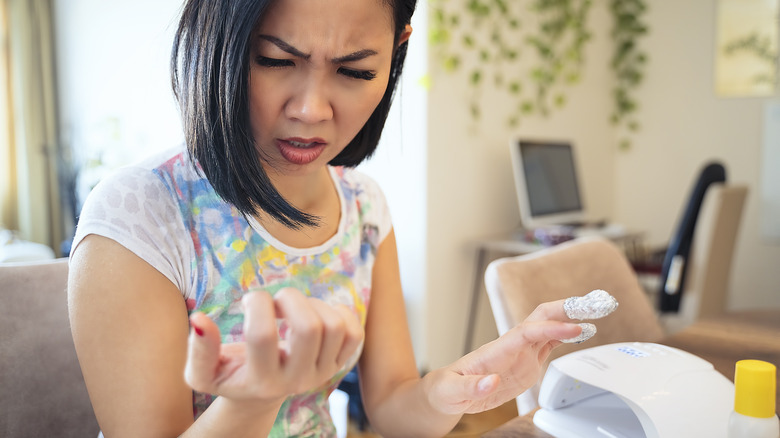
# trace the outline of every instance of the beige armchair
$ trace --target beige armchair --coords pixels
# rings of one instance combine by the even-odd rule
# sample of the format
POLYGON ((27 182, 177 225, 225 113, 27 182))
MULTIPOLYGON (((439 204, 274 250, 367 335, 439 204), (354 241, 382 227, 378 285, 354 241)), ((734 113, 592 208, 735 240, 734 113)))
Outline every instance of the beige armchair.
POLYGON ((660 316, 663 327, 670 334, 681 330, 700 318, 716 316, 726 312, 729 303, 730 275, 743 211, 749 188, 745 185, 714 184, 708 191, 702 203, 699 221, 694 232, 688 264, 688 274, 682 289, 684 292, 681 298, 679 311, 675 313, 665 313, 660 316))
MULTIPOLYGON (((555 349, 548 361, 576 350, 610 343, 634 341, 655 342, 665 336, 651 305, 625 255, 614 243, 597 236, 577 239, 526 255, 495 260, 488 266, 485 276, 487 292, 499 334, 503 334, 522 321, 541 303, 585 294, 595 289, 605 289, 619 301, 619 308, 612 314, 600 320, 590 321, 596 324, 598 331, 594 337, 581 344, 567 344, 555 349)), ((538 384, 517 398, 519 415, 523 415, 537 407, 538 384)))
POLYGON ((0 264, 0 294, 2 298, 4 315, 0 320, 0 417, 0 436, 9 438, 26 437, 96 437, 99 431, 76 355, 68 318, 66 289, 68 272, 67 258, 40 263, 0 264))

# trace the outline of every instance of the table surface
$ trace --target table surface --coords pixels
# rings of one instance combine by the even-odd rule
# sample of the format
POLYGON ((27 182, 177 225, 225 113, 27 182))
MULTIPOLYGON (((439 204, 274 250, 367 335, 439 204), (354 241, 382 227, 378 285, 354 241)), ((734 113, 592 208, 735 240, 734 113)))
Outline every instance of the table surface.
MULTIPOLYGON (((658 343, 679 348, 701 357, 712 363, 715 369, 733 381, 736 361, 743 359, 760 359, 780 366, 780 309, 773 310, 743 311, 730 313, 714 318, 703 319, 658 343)), ((505 438, 509 437, 522 438, 551 438, 551 436, 537 428, 533 423, 533 413, 515 418, 482 436, 488 438, 505 438)), ((776 407, 780 409, 780 380, 778 380, 777 401, 776 407)))

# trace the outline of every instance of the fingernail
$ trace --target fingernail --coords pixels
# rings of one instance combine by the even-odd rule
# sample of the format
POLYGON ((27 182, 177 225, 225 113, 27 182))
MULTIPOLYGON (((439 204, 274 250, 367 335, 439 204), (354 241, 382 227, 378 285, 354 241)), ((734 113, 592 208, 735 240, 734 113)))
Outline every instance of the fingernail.
POLYGON ((487 391, 490 388, 491 384, 490 380, 491 380, 490 376, 487 376, 483 378, 478 382, 478 391, 483 392, 487 391))
POLYGON ((204 335, 204 330, 191 322, 192 323, 190 323, 193 329, 198 336, 201 337, 204 335))
POLYGON ((581 334, 573 338, 566 339, 562 339, 561 342, 566 343, 581 343, 589 339, 595 335, 597 331, 596 326, 590 323, 581 323, 577 324, 582 328, 581 334))
POLYGON ((603 290, 598 289, 592 291, 586 295, 581 297, 571 297, 566 299, 563 306, 566 314, 570 319, 580 320, 589 319, 596 319, 604 317, 613 312, 618 306, 617 300, 607 292, 603 290))

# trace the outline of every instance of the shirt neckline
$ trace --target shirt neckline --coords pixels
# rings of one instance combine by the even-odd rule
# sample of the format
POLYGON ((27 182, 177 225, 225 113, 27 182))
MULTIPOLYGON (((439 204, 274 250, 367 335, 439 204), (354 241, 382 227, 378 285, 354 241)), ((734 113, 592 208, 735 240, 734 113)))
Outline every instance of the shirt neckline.
POLYGON ((265 229, 255 217, 248 217, 248 224, 265 240, 274 247, 288 254, 299 256, 322 253, 331 247, 339 241, 343 235, 346 227, 346 204, 344 196, 337 172, 333 166, 327 166, 330 178, 336 189, 340 206, 340 215, 338 227, 336 233, 324 242, 316 246, 300 248, 285 244, 275 237, 265 229))

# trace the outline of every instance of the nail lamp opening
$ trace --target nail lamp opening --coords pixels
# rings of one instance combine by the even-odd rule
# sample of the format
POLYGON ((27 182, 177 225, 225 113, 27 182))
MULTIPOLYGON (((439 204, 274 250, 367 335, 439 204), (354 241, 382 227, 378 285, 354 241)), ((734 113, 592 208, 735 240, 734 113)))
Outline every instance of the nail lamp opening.
POLYGON ((540 409, 534 414, 534 423, 541 429, 557 438, 586 438, 645 437, 649 438, 706 436, 711 438, 726 437, 729 416, 734 404, 734 384, 713 368, 712 364, 703 359, 679 349, 652 343, 629 342, 604 345, 577 351, 561 357, 551 362, 541 384, 539 398, 540 409))

